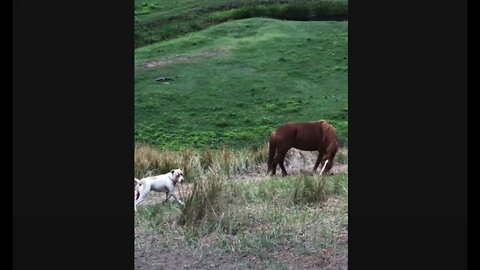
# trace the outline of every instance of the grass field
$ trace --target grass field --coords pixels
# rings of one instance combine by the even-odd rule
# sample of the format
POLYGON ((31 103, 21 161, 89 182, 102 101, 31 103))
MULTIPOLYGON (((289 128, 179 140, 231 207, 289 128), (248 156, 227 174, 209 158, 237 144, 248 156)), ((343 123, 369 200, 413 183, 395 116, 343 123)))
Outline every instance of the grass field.
POLYGON ((224 23, 171 40, 138 48, 135 53, 135 138, 137 142, 150 144, 163 149, 193 148, 198 149, 226 147, 238 148, 259 146, 267 142, 270 132, 279 125, 288 121, 314 121, 326 118, 335 125, 342 143, 347 143, 348 127, 348 91, 347 22, 329 22, 311 21, 307 22, 289 21, 261 18, 254 18, 224 23), (174 79, 169 81, 155 81, 161 77, 174 79))
POLYGON ((135 178, 164 173, 174 168, 183 168, 186 182, 179 187, 179 194, 185 202, 184 206, 172 202, 162 203, 166 195, 152 192, 135 213, 135 269, 348 269, 348 29, 347 14, 348 0, 184 0, 178 1, 156 0, 135 0, 135 178), (287 177, 267 177, 268 139, 271 131, 287 121, 316 121, 324 118, 336 127, 342 146, 334 161, 333 175, 321 176, 309 173, 316 159, 316 153, 290 150, 286 158, 287 177))

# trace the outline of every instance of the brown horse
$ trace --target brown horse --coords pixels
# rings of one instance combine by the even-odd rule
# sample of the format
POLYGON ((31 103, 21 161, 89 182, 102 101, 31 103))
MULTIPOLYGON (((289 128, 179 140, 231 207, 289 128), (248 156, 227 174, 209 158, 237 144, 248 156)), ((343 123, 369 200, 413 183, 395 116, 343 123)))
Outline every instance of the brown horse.
POLYGON ((290 122, 280 126, 277 130, 272 132, 269 143, 269 148, 268 173, 275 175, 278 163, 282 171, 282 175, 286 177, 287 173, 283 163, 286 154, 291 147, 305 151, 319 151, 319 153, 313 171, 315 172, 321 162, 326 172, 329 172, 332 167, 334 158, 338 150, 339 146, 338 139, 336 133, 336 129, 325 120, 321 120, 316 122, 290 122))

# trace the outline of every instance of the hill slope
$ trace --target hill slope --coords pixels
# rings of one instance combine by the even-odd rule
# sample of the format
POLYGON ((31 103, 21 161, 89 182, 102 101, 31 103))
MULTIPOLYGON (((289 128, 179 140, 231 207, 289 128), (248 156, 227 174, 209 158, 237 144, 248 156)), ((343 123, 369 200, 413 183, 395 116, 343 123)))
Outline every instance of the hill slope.
POLYGON ((232 147, 258 146, 266 143, 271 130, 288 121, 314 121, 322 118, 331 121, 337 128, 341 141, 346 142, 348 122, 347 47, 348 41, 347 22, 328 22, 312 21, 308 22, 288 21, 260 18, 254 18, 225 23, 175 39, 139 48, 135 50, 135 141, 148 143, 164 149, 232 147), (156 80, 163 77, 163 81, 156 80))
POLYGON ((177 37, 187 33, 194 32, 225 21, 259 17, 263 17, 289 20, 306 21, 347 20, 348 16, 348 0, 204 0, 200 1, 194 0, 182 0, 178 1, 164 0, 135 0, 135 48, 177 37))

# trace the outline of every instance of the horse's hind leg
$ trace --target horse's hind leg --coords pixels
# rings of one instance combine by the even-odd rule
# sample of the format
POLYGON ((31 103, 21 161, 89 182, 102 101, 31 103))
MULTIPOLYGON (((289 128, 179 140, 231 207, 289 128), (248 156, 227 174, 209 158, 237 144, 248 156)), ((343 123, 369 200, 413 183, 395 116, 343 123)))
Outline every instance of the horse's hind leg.
POLYGON ((276 170, 278 162, 278 155, 276 155, 272 162, 271 167, 270 169, 271 173, 272 176, 276 174, 276 170))
POLYGON ((285 168, 284 163, 284 157, 280 163, 279 162, 282 172, 282 176, 286 176, 288 175, 285 168))
POLYGON ((279 154, 279 164, 282 171, 282 175, 285 176, 287 175, 287 172, 284 165, 284 161, 286 154, 287 151, 284 152, 280 153, 279 154))
POLYGON ((276 170, 277 162, 274 160, 271 170, 271 174, 272 176, 276 174, 276 170))
POLYGON ((276 174, 276 170, 278 164, 279 165, 282 171, 282 175, 284 176, 287 175, 283 162, 284 160, 284 156, 280 156, 279 154, 278 158, 275 158, 272 170, 272 174, 270 175, 274 175, 276 174))

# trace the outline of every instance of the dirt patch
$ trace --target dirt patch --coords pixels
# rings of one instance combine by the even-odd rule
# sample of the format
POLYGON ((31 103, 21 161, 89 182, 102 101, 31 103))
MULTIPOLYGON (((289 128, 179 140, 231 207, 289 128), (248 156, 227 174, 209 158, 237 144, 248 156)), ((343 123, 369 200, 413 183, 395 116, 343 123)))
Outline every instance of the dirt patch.
POLYGON ((149 68, 167 66, 173 64, 187 62, 191 62, 220 55, 223 55, 227 53, 227 49, 223 48, 219 48, 221 49, 213 49, 207 50, 197 54, 191 55, 176 55, 172 57, 150 61, 147 62, 140 65, 140 67, 149 68))
MULTIPOLYGON (((293 176, 299 175, 304 172, 311 172, 315 164, 317 156, 317 152, 302 151, 295 149, 291 149, 287 154, 285 161, 285 165, 288 175, 293 176)), ((243 171, 235 178, 244 180, 257 179, 268 179, 269 177, 267 174, 267 164, 261 164, 243 171)), ((341 164, 335 163, 331 170, 331 172, 335 174, 342 173, 348 173, 348 164, 341 164)), ((281 176, 281 171, 279 166, 277 166, 277 176, 281 176)), ((319 168, 316 173, 319 173, 319 168)))

